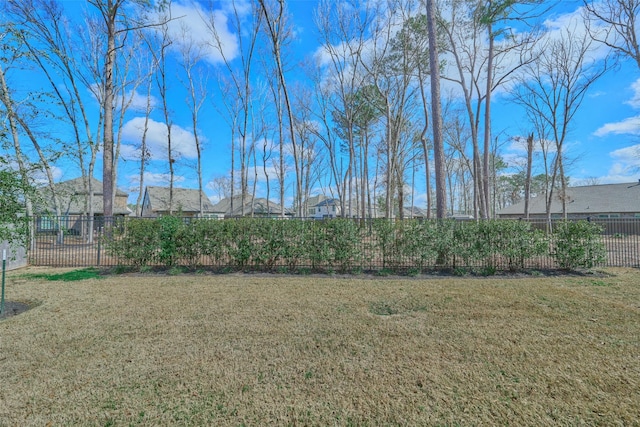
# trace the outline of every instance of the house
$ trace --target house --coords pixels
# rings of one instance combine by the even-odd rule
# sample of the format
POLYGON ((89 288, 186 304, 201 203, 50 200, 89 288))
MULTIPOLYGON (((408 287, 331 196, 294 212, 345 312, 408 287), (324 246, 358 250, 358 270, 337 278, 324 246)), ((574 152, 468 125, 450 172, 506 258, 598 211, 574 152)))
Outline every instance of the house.
POLYGON ((312 196, 305 200, 304 207, 303 206, 304 211, 302 217, 314 217, 316 210, 315 206, 319 203, 325 200, 329 199, 329 197, 323 194, 319 194, 321 195, 312 196))
MULTIPOLYGON (((236 217, 283 217, 280 205, 268 200, 265 198, 253 198, 245 195, 244 199, 240 196, 233 196, 233 209, 232 207, 232 198, 224 198, 212 207, 212 211, 218 216, 227 218, 236 217)), ((284 216, 290 217, 292 214, 286 207, 284 211, 284 216)))
MULTIPOLYGON (((404 217, 410 219, 425 219, 428 217, 428 213, 426 209, 424 209, 414 206, 405 206, 404 209, 404 217)), ((431 216, 435 217, 435 215, 431 216)))
MULTIPOLYGON (((80 177, 70 180, 64 181, 54 184, 54 190, 59 202, 61 218, 53 217, 56 213, 54 199, 49 187, 42 187, 39 191, 40 197, 35 209, 37 216, 37 231, 41 232, 65 230, 72 234, 82 234, 83 227, 87 225, 86 217, 92 211, 94 219, 103 217, 103 183, 95 178, 80 177), (88 188, 89 178, 91 182, 93 197, 89 197, 88 188)), ((131 211, 127 206, 128 193, 116 188, 113 209, 113 217, 121 217, 130 215, 131 211)), ((100 227, 101 220, 93 226, 100 227)))
MULTIPOLYGON (((90 212, 88 188, 88 178, 79 177, 71 180, 61 182, 54 184, 54 190, 60 203, 61 211, 61 215, 86 215, 90 212)), ((91 184, 93 193, 92 204, 94 217, 103 215, 103 183, 92 177, 91 184)), ((116 193, 113 208, 113 212, 114 216, 130 215, 131 211, 127 206, 128 193, 120 189, 116 189, 116 193)), ((55 212, 55 208, 52 195, 49 187, 43 187, 40 191, 42 202, 36 209, 39 214, 43 214, 47 213, 51 214, 55 212)))
MULTIPOLYGON (((640 180, 639 182, 569 187, 566 191, 566 206, 568 219, 585 219, 640 218, 640 180)), ((529 217, 533 219, 541 219, 546 218, 546 209, 545 196, 541 195, 530 199, 529 217)), ((524 217, 524 200, 497 212, 498 218, 509 219, 515 219, 524 217)), ((562 202, 558 192, 554 192, 554 197, 551 204, 551 218, 562 218, 562 202)))
POLYGON ((309 215, 311 218, 320 219, 333 218, 341 216, 341 210, 340 203, 338 199, 330 198, 326 198, 312 206, 309 206, 309 215))
POLYGON ((141 211, 141 217, 152 218, 170 214, 171 213, 186 217, 216 217, 212 204, 208 197, 197 189, 191 189, 174 187, 172 201, 170 208, 170 189, 167 187, 151 186, 146 186, 141 211), (202 214, 200 211, 200 198, 202 198, 202 214))

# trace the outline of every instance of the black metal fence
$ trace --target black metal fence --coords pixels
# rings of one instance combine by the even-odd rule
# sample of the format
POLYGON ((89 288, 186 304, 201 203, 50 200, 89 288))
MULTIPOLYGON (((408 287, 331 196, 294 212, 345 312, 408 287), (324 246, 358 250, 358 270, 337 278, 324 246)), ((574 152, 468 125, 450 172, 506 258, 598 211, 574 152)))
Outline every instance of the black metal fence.
MULTIPOLYGON (((73 216, 55 217, 48 216, 32 218, 32 232, 28 253, 29 265, 58 267, 123 266, 131 264, 130 260, 112 251, 108 251, 105 243, 127 224, 128 218, 88 218, 84 216, 73 216), (107 237, 104 233, 114 233, 107 237)), ((420 260, 410 254, 394 255, 393 263, 389 263, 388 255, 384 253, 384 243, 371 225, 370 220, 354 220, 359 225, 358 260, 359 265, 351 270, 370 271, 379 271, 388 268, 399 270, 426 270, 439 268, 438 259, 420 260)), ((604 228, 601 238, 606 250, 606 261, 600 266, 619 267, 640 267, 640 218, 634 219, 597 219, 591 220, 604 228)), ((220 256, 202 256, 196 262, 200 267, 217 269, 238 268, 229 255, 220 256)), ((553 257, 549 254, 530 258, 518 268, 537 269, 554 269, 559 267, 553 257)), ((482 268, 489 263, 498 270, 505 270, 513 267, 507 261, 495 258, 467 266, 482 268)), ((319 265, 308 258, 297 260, 296 268, 333 270, 335 265, 319 265)), ((550 224, 543 220, 531 220, 532 227, 548 231, 553 228, 555 223, 550 224)), ((275 270, 288 267, 285 261, 277 261, 268 268, 275 270)), ((249 259, 243 269, 250 270, 257 266, 249 259)), ((152 259, 148 265, 163 265, 158 259, 152 259)), ((313 240, 326 239, 325 235, 312 236, 313 240)), ((232 219, 221 220, 211 219, 210 221, 236 221, 232 219)), ((460 226, 464 226, 465 221, 459 221, 460 226)), ((254 242, 254 248, 259 247, 259 243, 254 242)), ((178 264, 186 265, 183 261, 178 264)))

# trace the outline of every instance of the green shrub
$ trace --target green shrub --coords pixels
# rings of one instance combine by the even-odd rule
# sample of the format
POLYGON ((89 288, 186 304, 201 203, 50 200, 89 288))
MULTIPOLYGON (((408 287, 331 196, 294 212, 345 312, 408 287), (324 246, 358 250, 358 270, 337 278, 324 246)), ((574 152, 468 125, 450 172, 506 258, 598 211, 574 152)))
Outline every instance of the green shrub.
POLYGON ((371 260, 387 271, 422 271, 429 268, 446 268, 454 271, 484 268, 483 272, 493 272, 505 266, 512 270, 524 268, 532 258, 551 253, 560 268, 593 267, 604 260, 605 251, 600 236, 602 229, 596 225, 588 223, 559 223, 553 235, 548 237, 541 231, 533 229, 529 222, 504 220, 484 221, 454 221, 448 220, 426 221, 415 220, 393 221, 384 219, 362 222, 346 219, 335 219, 320 221, 261 219, 249 218, 229 220, 191 219, 187 221, 176 216, 167 216, 156 219, 128 219, 104 240, 106 251, 126 264, 139 267, 159 264, 169 268, 182 265, 194 268, 204 265, 223 268, 275 271, 283 265, 290 271, 308 268, 315 270, 350 272, 363 269, 371 260))
POLYGON ((545 255, 548 251, 548 244, 542 231, 532 229, 531 225, 528 221, 510 220, 491 220, 478 222, 474 232, 475 240, 475 256, 478 260, 482 260, 485 266, 495 268, 499 265, 507 264, 509 271, 524 267, 526 260, 536 256, 545 255))
POLYGON ((383 268, 393 268, 399 266, 401 259, 401 245, 398 238, 398 233, 402 234, 401 229, 397 222, 390 219, 377 219, 373 221, 374 248, 381 258, 383 268))
POLYGON ((170 215, 160 217, 157 221, 159 225, 160 250, 158 256, 159 261, 167 267, 171 267, 175 265, 179 251, 178 248, 178 236, 186 226, 181 218, 170 215))
POLYGON ((304 230, 305 254, 314 270, 322 269, 333 270, 329 265, 329 262, 331 254, 331 248, 328 234, 327 233, 326 221, 307 221, 306 226, 304 230))
POLYGON ((338 266, 342 272, 347 272, 351 270, 351 266, 360 264, 362 260, 362 249, 361 244, 363 237, 360 231, 360 226, 356 221, 348 219, 334 219, 322 222, 326 228, 326 234, 328 242, 329 255, 328 260, 329 266, 338 266))
POLYGON ((566 221, 555 223, 553 236, 554 250, 552 254, 560 268, 566 269, 587 268, 592 268, 604 262, 606 258, 606 250, 602 238, 603 228, 597 224, 585 221, 578 221, 576 222, 566 221))
POLYGON ((114 232, 109 236, 105 237, 105 247, 108 254, 135 266, 139 267, 150 264, 154 264, 160 247, 160 243, 159 222, 150 219, 132 218, 125 222, 125 227, 114 228, 114 232))

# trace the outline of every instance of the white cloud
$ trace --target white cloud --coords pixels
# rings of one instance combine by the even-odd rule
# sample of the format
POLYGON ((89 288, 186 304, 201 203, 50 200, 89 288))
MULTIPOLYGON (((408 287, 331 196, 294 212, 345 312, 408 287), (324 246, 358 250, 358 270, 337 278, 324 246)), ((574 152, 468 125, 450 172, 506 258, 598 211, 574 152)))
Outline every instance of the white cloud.
POLYGON ((626 101, 626 103, 634 108, 640 108, 640 79, 639 79, 632 83, 631 88, 633 91, 633 96, 630 100, 626 101))
POLYGON ((640 116, 634 116, 636 117, 631 117, 618 122, 608 123, 604 125, 595 131, 594 135, 599 137, 604 136, 611 134, 630 134, 635 135, 640 134, 640 116))
MULTIPOLYGON (((125 95, 125 103, 130 102, 130 108, 136 111, 146 111, 147 107, 147 96, 136 92, 128 91, 125 95)), ((152 95, 150 101, 150 107, 153 108, 158 104, 158 99, 152 95)))
MULTIPOLYGON (((43 186, 49 183, 46 172, 42 169, 36 169, 32 174, 32 178, 34 183, 39 186, 43 186)), ((78 177, 76 176, 65 176, 64 170, 59 167, 54 165, 50 165, 50 169, 54 182, 58 182, 64 179, 73 179, 78 177)))
MULTIPOLYGON (((117 93, 114 101, 114 105, 117 109, 124 103, 125 105, 129 104, 128 108, 137 111, 146 111, 147 105, 147 95, 143 95, 137 91, 130 90, 125 93, 124 99, 117 93)), ((103 102, 97 98, 102 96, 102 87, 97 83, 93 83, 90 88, 91 97, 97 102, 103 102)), ((153 108, 158 104, 158 99, 152 95, 150 101, 150 107, 153 108)))
MULTIPOLYGON (((239 50, 237 35, 233 33, 229 27, 229 18, 234 12, 230 2, 222 2, 222 9, 210 10, 205 10, 200 3, 194 2, 187 4, 175 1, 171 6, 171 16, 175 19, 168 23, 169 34, 176 43, 176 48, 179 49, 187 44, 192 42, 201 49, 205 60, 212 64, 218 64, 223 62, 223 55, 228 60, 232 60, 238 56, 239 50), (219 42, 219 47, 211 30, 215 29, 219 42)), ((246 16, 251 7, 246 1, 235 2, 240 17, 246 16)))
POLYGON ((616 165, 621 165, 624 169, 632 168, 636 168, 640 167, 640 144, 636 144, 631 146, 616 150, 610 153, 610 156, 614 161, 616 165))
MULTIPOLYGON (((156 160, 166 159, 168 147, 168 136, 167 127, 164 123, 155 121, 150 119, 148 123, 148 128, 146 136, 146 142, 151 155, 151 159, 156 160)), ((123 140, 134 143, 130 145, 123 144, 121 151, 123 158, 127 158, 131 159, 140 157, 140 150, 139 146, 143 136, 145 117, 136 117, 127 122, 123 127, 123 140)), ((176 159, 182 158, 193 159, 197 158, 197 154, 194 137, 192 132, 179 126, 174 124, 171 129, 171 133, 173 157, 176 159)))
POLYGON ((252 182, 256 176, 258 182, 266 182, 266 178, 268 177, 270 181, 270 185, 276 183, 278 178, 278 169, 274 166, 267 166, 265 175, 265 169, 261 166, 256 167, 249 167, 247 171, 248 179, 252 182))
MULTIPOLYGON (((630 117, 618 122, 608 123, 602 126, 594 132, 594 136, 605 136, 611 134, 629 134, 633 135, 640 134, 640 116, 636 116, 634 117, 630 117)), ((632 83, 630 87, 633 92, 633 96, 627 101, 625 103, 636 109, 640 109, 640 79, 639 79, 632 83)))
MULTIPOLYGON (((510 151, 519 154, 526 154, 527 150, 527 136, 518 136, 511 139, 511 143, 506 147, 506 151, 510 151)), ((553 141, 536 139, 534 142, 534 153, 541 153, 545 148, 548 153, 555 153, 556 151, 555 143, 553 141)))
MULTIPOLYGON (((144 172, 143 178, 145 186, 168 186, 170 181, 170 174, 166 173, 157 173, 146 171, 148 172, 144 172)), ((139 188, 139 175, 130 175, 127 177, 131 188, 139 188)), ((174 186, 181 183, 185 182, 184 176, 174 175, 174 186)))
POLYGON ((598 178, 599 183, 615 183, 636 182, 638 179, 638 173, 640 170, 640 144, 636 144, 631 146, 612 151, 609 155, 613 160, 611 167, 606 175, 598 178))

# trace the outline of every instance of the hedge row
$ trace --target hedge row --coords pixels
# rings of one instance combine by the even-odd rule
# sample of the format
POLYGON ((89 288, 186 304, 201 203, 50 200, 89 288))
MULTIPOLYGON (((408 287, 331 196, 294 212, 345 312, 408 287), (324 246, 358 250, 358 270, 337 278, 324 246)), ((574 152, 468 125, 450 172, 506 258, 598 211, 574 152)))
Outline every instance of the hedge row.
POLYGON ((419 271, 435 269, 482 268, 491 271, 506 269, 515 270, 536 264, 536 260, 551 258, 557 267, 564 269, 591 268, 603 262, 606 254, 601 238, 602 228, 586 221, 556 223, 552 234, 533 228, 529 222, 509 220, 479 221, 425 221, 415 220, 393 221, 383 219, 364 221, 337 219, 320 221, 257 219, 214 220, 204 219, 182 219, 171 215, 157 219, 128 219, 106 243, 107 251, 122 263, 138 266, 164 266, 215 267, 228 269, 268 271, 310 269, 314 271, 333 271, 350 272, 366 270, 419 271))

